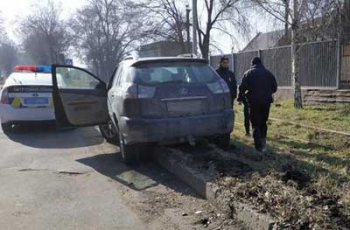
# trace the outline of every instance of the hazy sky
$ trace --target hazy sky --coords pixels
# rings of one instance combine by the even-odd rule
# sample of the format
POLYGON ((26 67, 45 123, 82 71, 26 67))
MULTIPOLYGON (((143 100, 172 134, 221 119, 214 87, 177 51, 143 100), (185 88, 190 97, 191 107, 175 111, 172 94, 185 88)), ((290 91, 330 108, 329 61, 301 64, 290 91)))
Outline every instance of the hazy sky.
MULTIPOLYGON (((46 1, 44 0, 0 0, 0 10, 5 21, 5 25, 8 33, 10 37, 16 41, 18 41, 14 32, 15 28, 14 26, 16 21, 19 18, 24 16, 28 14, 32 7, 33 3, 39 1, 46 1)), ((272 23, 263 18, 259 15, 253 15, 250 19, 253 26, 253 31, 252 36, 255 36, 257 32, 265 32, 273 29, 272 23)), ((64 17, 68 17, 75 12, 75 10, 84 4, 88 0, 57 0, 57 2, 61 2, 63 9, 63 13, 64 17)), ((218 32, 213 33, 215 39, 219 44, 220 49, 226 53, 230 53, 233 44, 230 38, 218 32)), ((245 46, 248 41, 239 39, 239 44, 234 45, 236 50, 240 50, 245 46)))

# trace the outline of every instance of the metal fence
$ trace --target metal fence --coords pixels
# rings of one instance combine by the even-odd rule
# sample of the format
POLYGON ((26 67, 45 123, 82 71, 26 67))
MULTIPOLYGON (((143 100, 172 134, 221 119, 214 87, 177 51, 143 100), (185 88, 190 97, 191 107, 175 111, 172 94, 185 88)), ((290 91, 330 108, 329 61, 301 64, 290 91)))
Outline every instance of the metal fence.
MULTIPOLYGON (((302 87, 318 88, 337 87, 338 71, 338 61, 339 61, 337 49, 337 41, 325 41, 321 42, 305 43, 300 45, 299 53, 300 55, 300 79, 302 87)), ((283 47, 278 47, 270 49, 226 55, 232 57, 233 61, 232 69, 234 70, 238 82, 240 82, 244 74, 251 66, 251 60, 255 57, 259 56, 262 60, 267 69, 268 69, 276 76, 279 86, 290 87, 292 86, 292 69, 291 46, 285 46, 283 47)), ((211 64, 218 66, 220 56, 211 57, 211 64)))
POLYGON ((337 63, 338 59, 337 54, 337 44, 335 40, 327 42, 307 43, 300 46, 299 54, 300 56, 300 80, 302 86, 315 87, 336 87, 338 74, 337 63))

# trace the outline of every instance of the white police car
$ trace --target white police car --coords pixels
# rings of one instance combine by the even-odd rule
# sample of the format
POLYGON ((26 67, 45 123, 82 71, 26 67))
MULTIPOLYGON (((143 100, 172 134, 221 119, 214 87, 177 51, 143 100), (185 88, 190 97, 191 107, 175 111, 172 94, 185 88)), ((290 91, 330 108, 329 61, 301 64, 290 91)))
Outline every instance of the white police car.
POLYGON ((55 116, 52 95, 52 81, 51 66, 17 66, 13 69, 15 70, 7 79, 0 94, 0 114, 1 126, 4 133, 12 131, 13 126, 16 125, 26 124, 31 122, 46 121, 55 121, 55 116))

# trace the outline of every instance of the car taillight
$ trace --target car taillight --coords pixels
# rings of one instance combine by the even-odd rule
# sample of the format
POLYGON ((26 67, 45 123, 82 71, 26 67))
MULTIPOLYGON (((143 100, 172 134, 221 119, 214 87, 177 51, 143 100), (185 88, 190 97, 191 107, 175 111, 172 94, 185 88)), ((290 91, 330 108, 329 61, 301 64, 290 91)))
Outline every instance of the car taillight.
POLYGON ((224 93, 224 91, 222 85, 220 81, 216 81, 218 82, 212 83, 207 84, 208 87, 212 93, 216 94, 220 94, 224 93))
POLYGON ((230 90, 226 82, 222 79, 220 79, 220 83, 225 94, 226 93, 230 93, 230 90))
POLYGON ((6 88, 2 90, 1 99, 1 104, 9 104, 9 96, 8 91, 6 88))
POLYGON ((121 88, 122 88, 124 100, 123 107, 124 114, 128 117, 137 117, 141 115, 141 103, 142 99, 151 98, 153 98, 155 94, 155 87, 152 87, 142 86, 130 83, 123 83, 121 88))
POLYGON ((141 86, 139 84, 138 89, 138 98, 153 98, 155 94, 155 87, 151 87, 141 86))
POLYGON ((142 86, 130 83, 123 83, 122 88, 124 95, 125 98, 141 98, 139 99, 146 98, 153 98, 155 93, 155 87, 152 87, 142 86))
POLYGON ((137 98, 137 85, 130 83, 122 83, 121 87, 123 94, 124 97, 127 98, 137 98))

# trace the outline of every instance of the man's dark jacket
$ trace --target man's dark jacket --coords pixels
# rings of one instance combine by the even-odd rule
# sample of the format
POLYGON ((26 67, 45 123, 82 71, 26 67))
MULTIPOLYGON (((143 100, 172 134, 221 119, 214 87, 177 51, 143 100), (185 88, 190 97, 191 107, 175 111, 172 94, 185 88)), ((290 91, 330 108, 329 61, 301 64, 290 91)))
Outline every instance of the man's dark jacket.
POLYGON ((233 99, 237 97, 237 82, 235 76, 235 74, 227 68, 223 68, 221 67, 215 71, 217 71, 217 72, 220 76, 227 84, 230 90, 231 94, 231 95, 233 99))
POLYGON ((276 92, 278 87, 276 79, 274 75, 263 66, 263 64, 252 65, 252 68, 245 73, 240 86, 239 87, 239 98, 246 96, 250 104, 268 104, 273 102, 273 98, 272 95, 276 92))

